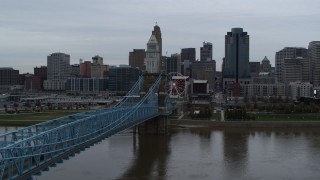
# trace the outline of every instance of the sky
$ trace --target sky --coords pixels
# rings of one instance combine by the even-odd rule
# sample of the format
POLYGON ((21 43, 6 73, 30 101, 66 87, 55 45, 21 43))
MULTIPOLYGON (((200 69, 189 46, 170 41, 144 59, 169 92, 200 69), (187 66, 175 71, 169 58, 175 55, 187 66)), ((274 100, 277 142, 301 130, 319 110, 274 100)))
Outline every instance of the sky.
POLYGON ((33 72, 34 67, 47 64, 46 59, 51 53, 62 52, 71 55, 70 64, 80 63, 78 59, 89 60, 96 55, 103 56, 105 64, 113 65, 128 64, 129 52, 135 49, 145 49, 153 28, 156 23, 160 26, 162 34, 163 56, 181 52, 181 48, 196 48, 196 55, 198 60, 200 55, 199 49, 204 41, 213 43, 213 58, 216 62, 217 70, 221 70, 221 65, 224 54, 224 36, 235 27, 242 27, 250 36, 250 61, 261 61, 266 55, 274 66, 275 53, 285 47, 308 47, 309 41, 320 41, 320 0, 176 0, 61 0, 2 0, 0 7, 0 67, 12 67, 21 71, 20 73, 33 72))

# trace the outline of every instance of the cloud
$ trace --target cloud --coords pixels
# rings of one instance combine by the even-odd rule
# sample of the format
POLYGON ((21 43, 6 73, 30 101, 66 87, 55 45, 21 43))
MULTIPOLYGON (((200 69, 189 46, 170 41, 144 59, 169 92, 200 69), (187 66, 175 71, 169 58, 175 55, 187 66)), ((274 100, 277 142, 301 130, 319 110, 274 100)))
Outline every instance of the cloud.
POLYGON ((195 47, 199 58, 199 49, 203 41, 213 42, 213 56, 217 61, 217 69, 220 70, 221 59, 224 55, 224 35, 234 27, 242 27, 250 36, 250 59, 254 61, 260 61, 266 54, 273 64, 275 52, 286 46, 301 46, 306 47, 310 41, 318 40, 319 34, 320 4, 315 0, 284 0, 280 1, 272 0, 248 0, 244 1, 234 0, 202 0, 198 1, 188 0, 179 0, 175 1, 167 0, 158 1, 154 0, 94 0, 90 1, 78 0, 71 0, 67 1, 57 0, 46 1, 36 0, 21 1, 13 0, 1 2, 0 10, 0 59, 2 66, 11 66, 16 67, 20 64, 29 64, 21 68, 21 72, 32 71, 32 65, 46 65, 46 56, 54 52, 62 52, 70 54, 73 63, 77 63, 79 58, 89 60, 93 56, 98 54, 104 57, 106 64, 128 64, 128 52, 135 48, 145 48, 156 21, 161 26, 163 42, 163 53, 168 52, 168 54, 179 53, 181 48, 190 47, 195 47))

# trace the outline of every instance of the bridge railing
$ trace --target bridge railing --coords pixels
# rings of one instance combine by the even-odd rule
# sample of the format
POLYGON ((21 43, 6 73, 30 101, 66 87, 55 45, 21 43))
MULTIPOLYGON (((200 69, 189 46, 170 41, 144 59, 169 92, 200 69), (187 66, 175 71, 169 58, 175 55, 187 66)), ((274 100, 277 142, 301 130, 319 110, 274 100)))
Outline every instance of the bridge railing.
POLYGON ((135 103, 137 103, 139 99, 136 98, 139 97, 139 93, 141 90, 143 86, 144 81, 144 77, 141 75, 138 80, 133 86, 131 89, 124 98, 124 99, 114 106, 114 107, 118 107, 128 105, 135 103))

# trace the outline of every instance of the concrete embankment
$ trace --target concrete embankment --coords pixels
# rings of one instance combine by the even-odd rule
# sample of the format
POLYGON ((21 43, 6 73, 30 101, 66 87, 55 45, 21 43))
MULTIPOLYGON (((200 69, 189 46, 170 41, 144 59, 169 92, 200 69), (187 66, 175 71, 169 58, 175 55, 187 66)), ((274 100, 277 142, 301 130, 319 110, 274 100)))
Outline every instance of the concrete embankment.
POLYGON ((217 127, 221 128, 230 127, 254 128, 320 128, 320 121, 227 121, 223 122, 219 121, 201 120, 188 120, 184 119, 178 120, 174 120, 170 119, 170 125, 176 126, 187 127, 193 126, 198 127, 196 126, 209 127, 217 127))

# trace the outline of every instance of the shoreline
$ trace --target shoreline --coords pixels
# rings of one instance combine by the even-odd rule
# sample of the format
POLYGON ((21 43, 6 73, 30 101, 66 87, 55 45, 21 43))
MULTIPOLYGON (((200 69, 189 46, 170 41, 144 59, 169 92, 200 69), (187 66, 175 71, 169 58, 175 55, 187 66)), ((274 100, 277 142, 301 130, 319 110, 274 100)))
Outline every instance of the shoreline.
POLYGON ((170 125, 172 126, 189 127, 209 127, 226 128, 230 127, 231 128, 237 127, 238 128, 320 128, 320 121, 227 121, 221 122, 223 121, 202 120, 194 120, 182 119, 180 120, 170 119, 170 125))

